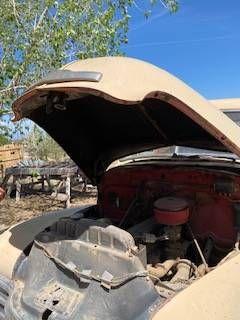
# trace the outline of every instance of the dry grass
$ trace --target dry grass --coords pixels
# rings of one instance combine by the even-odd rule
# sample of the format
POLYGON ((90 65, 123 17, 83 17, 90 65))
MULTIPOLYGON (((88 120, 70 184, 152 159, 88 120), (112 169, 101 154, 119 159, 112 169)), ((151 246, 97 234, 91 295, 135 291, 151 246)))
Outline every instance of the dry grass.
MULTIPOLYGON (((50 195, 38 193, 38 194, 23 196, 19 202, 16 202, 15 199, 7 199, 3 200, 0 204, 0 228, 4 226, 8 226, 43 214, 46 212, 57 210, 64 209, 65 205, 64 203, 52 198, 50 195)), ((79 193, 73 197, 72 201, 72 205, 75 206, 89 204, 96 204, 96 190, 91 190, 91 191, 79 193)))

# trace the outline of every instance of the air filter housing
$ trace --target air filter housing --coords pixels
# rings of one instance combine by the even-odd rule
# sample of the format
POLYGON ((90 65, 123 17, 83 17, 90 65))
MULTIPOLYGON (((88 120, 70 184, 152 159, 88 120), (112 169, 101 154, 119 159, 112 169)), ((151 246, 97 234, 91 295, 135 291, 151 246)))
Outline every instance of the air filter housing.
POLYGON ((186 200, 182 198, 172 197, 164 197, 159 199, 154 202, 154 214, 156 219, 158 223, 166 225, 180 225, 184 224, 188 221, 189 217, 189 204, 186 200))

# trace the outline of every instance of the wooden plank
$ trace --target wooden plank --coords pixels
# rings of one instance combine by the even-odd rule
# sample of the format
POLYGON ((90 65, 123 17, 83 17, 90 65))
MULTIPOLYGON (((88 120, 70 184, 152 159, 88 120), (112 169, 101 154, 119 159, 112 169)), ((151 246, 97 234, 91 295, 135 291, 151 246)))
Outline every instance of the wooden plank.
POLYGON ((66 166, 60 164, 58 165, 47 166, 37 167, 31 167, 23 166, 8 168, 6 171, 7 174, 24 176, 22 175, 28 175, 30 176, 35 174, 39 175, 50 176, 65 176, 75 175, 77 174, 79 169, 76 165, 72 165, 66 166))
POLYGON ((70 176, 67 176, 66 179, 66 194, 67 196, 66 207, 69 208, 71 203, 71 180, 70 176))
POLYGON ((16 201, 18 202, 20 200, 21 194, 21 184, 20 177, 17 177, 16 180, 16 201))
POLYGON ((0 168, 1 174, 3 177, 6 169, 7 168, 14 166, 21 160, 22 160, 22 149, 21 145, 17 144, 10 144, 8 145, 0 146, 0 168))
MULTIPOLYGON (((8 192, 9 195, 14 185, 16 188, 16 201, 20 201, 21 191, 21 183, 26 183, 25 178, 38 178, 36 183, 42 183, 42 190, 46 189, 48 184, 48 191, 53 190, 52 197, 58 198, 59 191, 64 182, 65 193, 59 195, 59 200, 65 201, 67 209, 71 204, 71 182, 72 177, 76 177, 80 175, 79 169, 75 164, 71 162, 49 163, 43 163, 39 162, 39 166, 37 162, 34 168, 34 162, 28 163, 32 166, 25 165, 25 167, 23 162, 18 166, 17 166, 6 169, 6 176, 13 176, 13 182, 10 187, 9 185, 8 192), (51 185, 51 179, 56 180, 60 180, 58 186, 51 185), (46 180, 47 185, 44 184, 46 180)), ((33 186, 33 181, 29 184, 33 186)))

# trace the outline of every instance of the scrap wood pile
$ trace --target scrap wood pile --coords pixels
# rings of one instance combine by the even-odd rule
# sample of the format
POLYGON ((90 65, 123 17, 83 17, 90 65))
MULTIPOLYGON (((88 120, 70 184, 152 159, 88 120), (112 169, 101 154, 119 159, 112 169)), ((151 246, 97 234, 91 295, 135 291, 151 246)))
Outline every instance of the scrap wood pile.
POLYGON ((27 185, 32 191, 36 184, 40 186, 40 191, 51 191, 53 197, 66 202, 66 207, 70 207, 71 195, 71 185, 77 182, 83 186, 81 191, 86 190, 88 181, 84 174, 80 170, 74 163, 70 161, 64 162, 47 162, 38 160, 34 161, 30 160, 19 162, 17 166, 11 167, 6 169, 3 184, 7 190, 7 195, 10 195, 13 190, 17 191, 16 192, 16 201, 20 201, 22 187, 27 185), (59 192, 62 190, 66 191, 63 193, 59 192))
POLYGON ((3 178, 5 173, 6 168, 13 166, 15 166, 22 158, 22 147, 20 144, 16 144, 12 143, 13 144, 9 144, 1 146, 0 147, 0 177, 3 178))

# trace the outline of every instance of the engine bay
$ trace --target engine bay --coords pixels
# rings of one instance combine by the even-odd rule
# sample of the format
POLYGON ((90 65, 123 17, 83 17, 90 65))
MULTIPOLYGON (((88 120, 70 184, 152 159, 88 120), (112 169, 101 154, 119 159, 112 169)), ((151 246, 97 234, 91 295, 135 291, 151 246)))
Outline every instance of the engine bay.
POLYGON ((69 217, 62 218, 38 234, 29 249, 16 268, 14 278, 14 287, 6 307, 7 313, 17 320, 16 309, 23 319, 78 319, 77 315, 82 313, 87 317, 119 319, 146 319, 179 292, 214 269, 239 252, 240 208, 240 178, 234 172, 205 168, 196 168, 165 165, 134 164, 121 166, 107 171, 98 188, 98 205, 83 209, 69 217), (123 308, 121 307, 126 295, 129 297, 123 308))
POLYGON ((147 254, 147 268, 151 277, 156 279, 156 283, 160 279, 171 285, 170 292, 176 283, 189 283, 207 273, 221 263, 232 250, 238 246, 239 236, 240 200, 240 178, 234 173, 213 169, 170 166, 132 164, 112 169, 106 174, 99 189, 99 199, 98 206, 101 213, 122 228, 127 229, 133 236, 137 244, 145 245, 147 254), (135 221, 141 221, 138 225, 135 221))

